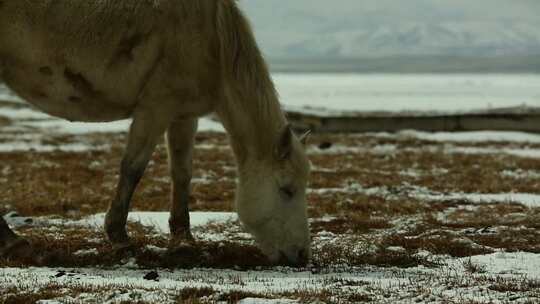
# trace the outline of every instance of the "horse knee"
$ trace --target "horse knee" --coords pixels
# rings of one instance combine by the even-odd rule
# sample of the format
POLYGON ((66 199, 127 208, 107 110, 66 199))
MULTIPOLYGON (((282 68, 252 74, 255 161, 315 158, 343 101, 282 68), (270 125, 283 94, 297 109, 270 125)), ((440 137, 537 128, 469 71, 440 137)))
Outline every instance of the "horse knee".
POLYGON ((147 162, 137 162, 131 159, 126 158, 122 160, 120 171, 121 178, 124 178, 129 184, 133 185, 138 183, 142 177, 147 166, 147 162))

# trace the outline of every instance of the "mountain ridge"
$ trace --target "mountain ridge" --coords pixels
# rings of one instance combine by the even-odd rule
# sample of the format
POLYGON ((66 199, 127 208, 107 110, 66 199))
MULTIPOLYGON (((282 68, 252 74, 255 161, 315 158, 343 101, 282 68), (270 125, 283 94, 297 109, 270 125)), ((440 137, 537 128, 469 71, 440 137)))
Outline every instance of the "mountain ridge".
POLYGON ((362 0, 340 0, 335 2, 316 0, 297 0, 289 2, 279 2, 275 0, 242 0, 241 5, 252 22, 258 40, 266 56, 270 58, 300 58, 304 57, 335 58, 367 58, 397 56, 451 56, 466 57, 523 56, 540 55, 540 1, 516 0, 512 2, 496 0, 477 0, 473 3, 461 0, 438 0, 434 1, 420 0, 409 0, 405 6, 402 1, 382 0, 377 2, 362 0))

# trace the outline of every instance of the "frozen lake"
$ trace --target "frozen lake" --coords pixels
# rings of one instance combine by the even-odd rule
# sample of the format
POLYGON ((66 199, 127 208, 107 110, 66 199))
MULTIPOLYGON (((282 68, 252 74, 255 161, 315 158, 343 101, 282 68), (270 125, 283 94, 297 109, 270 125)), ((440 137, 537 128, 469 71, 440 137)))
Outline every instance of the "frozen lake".
POLYGON ((446 75, 411 74, 403 75, 341 74, 275 74, 274 78, 283 104, 292 108, 303 107, 320 108, 343 111, 389 111, 393 112, 410 111, 442 111, 447 112, 476 110, 490 108, 522 106, 540 107, 540 75, 488 75, 476 74, 462 75, 458 74, 446 75))
MULTIPOLYGON (((274 74, 273 77, 283 104, 290 109, 325 109, 335 111, 389 111, 393 112, 410 111, 441 111, 448 112, 478 110, 492 108, 520 106, 540 107, 540 75, 532 74, 485 75, 481 74, 406 74, 402 75, 392 74, 383 75, 371 74, 274 74)), ((0 86, 0 100, 14 98, 4 87, 0 86)))

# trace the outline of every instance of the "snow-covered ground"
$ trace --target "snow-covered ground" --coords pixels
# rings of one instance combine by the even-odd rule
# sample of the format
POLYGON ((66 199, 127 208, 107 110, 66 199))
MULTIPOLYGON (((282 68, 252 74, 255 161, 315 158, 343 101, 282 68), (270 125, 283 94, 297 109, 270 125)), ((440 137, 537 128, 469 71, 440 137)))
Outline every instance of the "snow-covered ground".
MULTIPOLYGON (((334 295, 326 300, 342 301, 348 299, 352 304, 359 300, 378 303, 446 303, 444 299, 458 299, 463 302, 488 303, 534 303, 540 298, 540 254, 499 250, 494 253, 458 258, 421 251, 416 255, 430 260, 437 266, 427 267, 422 265, 408 268, 364 266, 338 266, 320 270, 313 265, 300 269, 284 267, 265 268, 249 270, 196 268, 187 270, 147 269, 139 267, 134 259, 127 259, 112 267, 73 268, 55 267, 8 267, 0 268, 0 286, 7 290, 13 290, 42 292, 51 288, 59 288, 66 291, 64 295, 40 303, 63 303, 71 301, 78 303, 93 303, 98 298, 104 299, 103 303, 119 303, 123 301, 142 301, 146 303, 171 303, 187 289, 211 290, 210 295, 201 299, 210 303, 219 302, 219 294, 241 293, 241 303, 299 303, 315 301, 326 290, 333 290, 334 295), (69 290, 84 290, 80 293, 70 293, 69 290), (303 301, 299 298, 301 294, 307 295, 303 301), (498 288, 510 290, 500 292, 498 288)), ((159 212, 132 213, 131 220, 152 225, 159 234, 168 229, 165 224, 168 214, 159 212)), ((223 223, 234 218, 234 214, 206 212, 191 213, 194 231, 209 223, 223 223)), ((93 225, 102 220, 102 214, 78 221, 65 221, 60 224, 56 219, 48 222, 44 219, 35 221, 33 225, 59 225, 64 228, 72 226, 93 225)), ((98 255, 97 250, 81 250, 74 253, 81 256, 98 255)), ((197 238, 220 239, 196 231, 197 238)), ((398 252, 406 250, 401 247, 388 247, 387 250, 398 252)), ((147 246, 149 250, 165 252, 165 248, 147 246)), ((315 238, 328 238, 331 233, 320 233, 315 238)), ((8 216, 7 221, 17 221, 17 216, 8 216)))
POLYGON ((534 107, 540 107, 540 75, 379 75, 338 74, 275 74, 274 79, 282 101, 286 108, 322 114, 336 112, 377 112, 381 111, 396 112, 464 112, 500 108, 523 106, 534 107))
MULTIPOLYGON (((537 222, 540 205, 540 135, 515 132, 493 132, 429 133, 410 130, 394 134, 384 133, 319 137, 307 150, 313 162, 314 184, 307 194, 314 200, 312 224, 315 259, 313 265, 298 269, 286 267, 219 268, 203 267, 192 269, 149 268, 129 258, 110 265, 32 267, 8 264, 0 269, 0 301, 12 297, 58 291, 40 303, 96 303, 145 302, 175 303, 188 290, 203 302, 223 302, 241 299, 243 303, 291 303, 316 301, 394 303, 537 303, 540 299, 540 244, 534 237, 539 236, 537 222), (367 230, 345 224, 354 216, 367 230), (449 249, 436 241, 451 237, 449 249), (478 189, 459 181, 467 177, 478 189), (342 253, 339 257, 326 260, 328 255, 342 253), (478 180, 491 180, 496 187, 478 180), (342 209, 351 213, 343 217, 342 209), (459 174, 467 169, 470 175, 459 174)), ((453 112, 523 105, 540 108, 540 76, 454 75, 393 76, 387 75, 280 75, 274 76, 285 106, 312 112, 306 106, 322 111, 442 111, 453 112)), ((95 179, 95 171, 106 171, 111 165, 106 161, 121 149, 117 139, 128 129, 129 121, 101 124, 72 123, 50 117, 20 104, 20 100, 0 87, 0 101, 12 101, 18 104, 0 104, 0 153, 6 160, 0 164, 0 184, 15 180, 13 187, 31 182, 33 172, 61 169, 65 162, 54 157, 60 150, 76 160, 72 163, 89 163, 84 169, 95 179), (17 157, 42 152, 42 156, 29 158, 36 163, 24 167, 17 157)), ((21 196, 7 188, 0 199, 0 211, 19 210, 16 198, 37 205, 51 196, 67 209, 49 213, 38 205, 38 215, 6 214, 6 221, 29 236, 44 235, 45 240, 67 239, 73 229, 83 229, 94 236, 72 255, 98 259, 103 254, 101 229, 104 208, 89 213, 71 206, 70 201, 87 201, 69 194, 81 187, 88 199, 102 195, 100 191, 114 186, 114 182, 104 177, 92 186, 86 176, 70 176, 51 180, 21 196), (58 195, 53 184, 68 184, 72 179, 76 181, 58 195), (42 186, 50 192, 49 196, 37 190, 42 186)), ((208 195, 216 205, 216 190, 234 188, 234 169, 220 125, 206 118, 201 120, 200 130, 214 132, 196 145, 199 157, 211 156, 220 161, 213 167, 202 166, 195 174, 196 196, 208 195), (196 188, 210 187, 209 195, 196 188)), ((197 205, 199 211, 190 213, 193 232, 198 240, 226 246, 231 242, 252 246, 254 240, 241 229, 235 213, 212 206, 213 213, 205 209, 209 205, 197 205)), ((164 202, 159 209, 140 204, 128 219, 149 228, 146 242, 154 242, 144 248, 159 258, 166 252, 165 237, 168 233, 168 213, 148 210, 166 210, 164 202)), ((154 163, 151 185, 139 190, 143 200, 152 200, 154 195, 168 196, 163 186, 168 180, 154 163)))
MULTIPOLYGON (((256 294, 280 294, 293 293, 301 289, 315 294, 322 288, 343 288, 343 293, 356 294, 359 302, 362 295, 371 293, 376 290, 388 294, 398 294, 387 298, 373 298, 366 302, 383 303, 444 303, 438 300, 442 294, 457 301, 478 301, 475 303, 510 303, 507 299, 513 299, 512 303, 536 303, 537 298, 523 298, 517 293, 510 292, 506 296, 490 290, 491 280, 509 278, 507 282, 519 284, 519 281, 512 281, 511 277, 532 278, 539 278, 540 255, 521 253, 497 253, 489 255, 443 261, 444 267, 430 269, 425 267, 402 269, 389 269, 368 267, 351 269, 347 271, 328 271, 324 273, 314 273, 310 271, 292 271, 285 269, 270 271, 250 271, 198 269, 169 271, 158 271, 159 279, 153 280, 143 279, 148 271, 138 269, 134 266, 121 266, 116 269, 88 269, 28 268, 24 269, 6 268, 0 270, 0 283, 4 286, 16 286, 23 282, 32 282, 32 286, 37 290, 51 286, 61 286, 66 289, 73 288, 100 289, 106 286, 114 287, 100 295, 104 303, 119 303, 123 301, 143 301, 150 303, 167 303, 171 301, 171 295, 186 288, 209 288, 226 293, 232 290, 256 294), (462 276, 468 262, 482 269, 482 273, 470 276, 462 276), (434 294, 418 292, 422 284, 429 284, 425 289, 435 290, 434 294), (472 287, 467 285, 476 280, 484 281, 481 285, 472 287), (347 282, 346 287, 339 282, 347 282), (447 288, 451 284, 455 284, 453 288, 447 288)), ((96 296, 88 292, 74 297, 68 296, 60 299, 39 303, 64 303, 71 300, 77 303, 86 301, 94 303, 96 296)), ((281 299, 267 300, 263 298, 246 298, 240 303, 301 303, 297 300, 281 299)), ((208 302, 216 301, 209 297, 208 302)), ((340 299, 334 298, 336 302, 340 299)))

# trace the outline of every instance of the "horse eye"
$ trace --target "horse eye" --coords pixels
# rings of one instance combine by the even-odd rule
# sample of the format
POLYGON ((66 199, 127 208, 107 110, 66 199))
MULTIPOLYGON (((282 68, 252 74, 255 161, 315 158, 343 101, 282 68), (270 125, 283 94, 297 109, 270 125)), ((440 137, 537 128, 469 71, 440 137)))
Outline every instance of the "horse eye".
POLYGON ((284 187, 280 187, 280 192, 288 199, 292 199, 294 196, 296 191, 295 190, 292 186, 282 186, 284 187))

